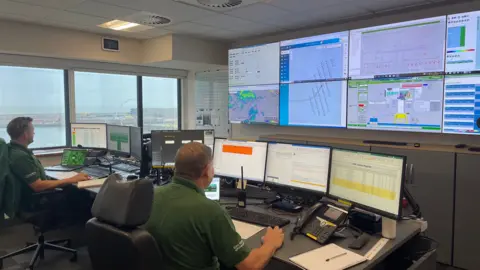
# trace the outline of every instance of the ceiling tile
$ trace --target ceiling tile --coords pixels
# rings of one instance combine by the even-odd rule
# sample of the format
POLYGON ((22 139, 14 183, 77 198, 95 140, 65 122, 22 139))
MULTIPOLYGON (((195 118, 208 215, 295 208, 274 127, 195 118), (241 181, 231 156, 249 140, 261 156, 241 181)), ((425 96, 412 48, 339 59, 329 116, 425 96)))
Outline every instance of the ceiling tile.
POLYGON ((0 13, 0 20, 9 20, 14 21, 29 22, 33 22, 36 20, 30 17, 23 16, 17 15, 12 14, 0 13))
POLYGON ((264 22, 274 18, 289 17, 290 13, 284 10, 277 7, 261 3, 249 5, 243 8, 239 8, 225 13, 227 15, 233 16, 247 20, 257 22, 264 22))
POLYGON ((379 11, 392 9, 403 8, 410 6, 425 4, 427 4, 428 3, 422 0, 404 0, 400 1, 396 0, 363 0, 361 1, 357 1, 356 0, 355 5, 373 11, 379 11))
POLYGON ((56 10, 49 8, 33 5, 23 3, 15 2, 4 0, 0 0, 0 12, 8 14, 16 15, 25 17, 29 17, 33 19, 45 17, 52 13, 56 11, 56 10))
POLYGON ((142 34, 143 34, 149 37, 157 37, 165 35, 171 33, 171 31, 167 30, 164 28, 154 28, 142 32, 142 34))
POLYGON ((307 14, 310 16, 318 16, 319 20, 327 22, 331 22, 351 17, 366 15, 371 13, 367 9, 350 4, 350 5, 339 4, 337 5, 329 6, 313 12, 307 14))
MULTIPOLYGON (((295 1, 289 0, 268 0, 264 2, 266 3, 292 12, 300 12, 308 10, 314 10, 323 7, 338 3, 341 0, 321 0, 323 1, 315 0, 293 0, 295 1)), ((347 1, 351 1, 353 0, 349 0, 347 1)))
POLYGON ((223 29, 237 31, 241 31, 245 29, 249 29, 259 25, 255 23, 245 20, 230 16, 224 15, 217 15, 215 16, 209 17, 202 19, 193 21, 194 23, 198 23, 209 26, 222 28, 223 29))
POLYGON ((65 11, 58 11, 45 18, 48 20, 61 22, 75 25, 96 26, 100 24, 104 23, 110 19, 100 17, 81 14, 65 11))
POLYGON ((196 23, 184 22, 186 23, 182 23, 166 27, 164 28, 166 29, 176 33, 190 33, 197 34, 201 33, 217 31, 217 28, 212 27, 196 23))
POLYGON ((243 36, 245 36, 245 34, 238 33, 233 31, 217 29, 216 31, 208 32, 201 35, 207 37, 211 38, 227 40, 231 40, 240 38, 243 36))
POLYGON ((85 1, 80 4, 68 9, 68 11, 95 16, 113 19, 121 18, 138 12, 138 10, 134 10, 121 7, 113 5, 102 3, 89 1, 85 1))
POLYGON ((20 2, 32 4, 40 6, 48 7, 58 9, 65 9, 79 4, 87 0, 13 0, 16 2, 20 2))

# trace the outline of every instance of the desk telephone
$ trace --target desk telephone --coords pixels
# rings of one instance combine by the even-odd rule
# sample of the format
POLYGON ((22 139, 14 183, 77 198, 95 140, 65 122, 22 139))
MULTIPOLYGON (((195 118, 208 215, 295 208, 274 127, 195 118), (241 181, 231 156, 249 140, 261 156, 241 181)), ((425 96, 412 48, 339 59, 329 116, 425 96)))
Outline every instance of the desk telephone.
POLYGON ((323 245, 327 242, 337 229, 340 226, 344 223, 348 215, 348 211, 326 203, 317 203, 308 210, 301 218, 297 220, 297 223, 291 235, 292 240, 297 234, 301 234, 323 245))

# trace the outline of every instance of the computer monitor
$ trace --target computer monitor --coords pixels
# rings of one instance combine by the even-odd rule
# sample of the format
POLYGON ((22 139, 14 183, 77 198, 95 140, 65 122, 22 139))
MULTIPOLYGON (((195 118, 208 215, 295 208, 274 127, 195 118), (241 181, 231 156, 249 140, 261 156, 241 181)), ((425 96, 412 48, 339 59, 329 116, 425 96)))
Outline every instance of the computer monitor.
POLYGON ((205 137, 204 139, 205 134, 204 130, 167 130, 165 131, 152 131, 151 134, 152 160, 152 167, 156 168, 164 166, 170 164, 174 164, 176 154, 179 148, 186 144, 191 142, 195 142, 204 143, 205 137))
POLYGON ((107 146, 106 124, 88 123, 71 123, 71 138, 72 146, 76 147, 80 145, 85 148, 100 148, 105 149, 107 146))
POLYGON ((126 126, 107 125, 107 148, 113 155, 128 156, 130 155, 130 127, 126 126))
POLYGON ((280 84, 280 125, 287 126, 331 127, 336 128, 345 128, 347 115, 347 80, 330 81, 284 84, 280 84))
POLYGON ((326 193, 330 158, 330 147, 309 145, 304 145, 277 143, 269 142, 268 149, 265 180, 266 184, 273 184, 298 189, 302 189, 315 192, 326 193))
POLYGON ((142 128, 138 127, 130 127, 130 148, 131 156, 136 159, 138 160, 142 160, 143 140, 142 128))
POLYGON ((216 201, 219 201, 220 199, 220 178, 218 177, 214 177, 211 184, 205 189, 205 195, 208 199, 216 201))
POLYGON ((80 166, 84 165, 85 161, 86 158, 88 154, 88 150, 78 149, 64 149, 62 156, 61 165, 64 166, 80 166))
POLYGON ((446 60, 446 70, 447 74, 470 73, 476 71, 480 71, 480 28, 477 26, 480 19, 480 11, 474 11, 465 13, 448 15, 447 20, 447 37, 446 60))
POLYGON ((239 86, 233 86, 229 87, 229 102, 228 106, 229 110, 229 121, 232 123, 243 123, 248 124, 252 123, 275 124, 279 124, 279 95, 280 93, 278 84, 273 84, 271 85, 239 86))
POLYGON ((367 28, 352 30, 350 32, 349 75, 352 79, 358 79, 384 77, 395 77, 444 74, 445 54, 446 26, 446 16, 436 17, 371 27, 367 28))
POLYGON ((243 174, 244 180, 248 180, 263 183, 264 181, 267 153, 267 142, 262 142, 240 141, 229 140, 222 138, 215 138, 214 151, 214 158, 213 162, 216 175, 226 177, 241 178, 241 168, 243 165, 243 174))
POLYGON ((362 129, 379 130, 402 131, 437 133, 441 133, 442 119, 443 95, 444 76, 424 76, 420 77, 391 78, 381 79, 349 80, 348 99, 347 127, 351 129, 362 129))
POLYGON ((330 168, 330 174, 327 186, 327 196, 338 199, 341 199, 352 203, 354 207, 358 207, 389 218, 398 219, 401 217, 401 203, 404 180, 405 157, 379 154, 375 153, 354 151, 337 149, 332 149, 330 168))
POLYGON ((279 42, 274 43, 265 44, 233 49, 229 50, 229 65, 229 86, 265 85, 266 84, 279 84, 280 52, 279 42))

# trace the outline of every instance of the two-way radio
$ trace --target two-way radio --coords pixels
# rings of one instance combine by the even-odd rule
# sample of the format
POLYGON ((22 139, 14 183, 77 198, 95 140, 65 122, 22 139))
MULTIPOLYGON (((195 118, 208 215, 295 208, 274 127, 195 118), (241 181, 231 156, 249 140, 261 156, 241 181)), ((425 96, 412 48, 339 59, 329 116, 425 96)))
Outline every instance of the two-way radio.
POLYGON ((244 208, 246 208, 247 203, 246 202, 247 196, 244 183, 243 172, 243 166, 241 166, 241 180, 240 185, 241 183, 241 189, 237 190, 237 197, 238 201, 237 203, 237 207, 244 208))

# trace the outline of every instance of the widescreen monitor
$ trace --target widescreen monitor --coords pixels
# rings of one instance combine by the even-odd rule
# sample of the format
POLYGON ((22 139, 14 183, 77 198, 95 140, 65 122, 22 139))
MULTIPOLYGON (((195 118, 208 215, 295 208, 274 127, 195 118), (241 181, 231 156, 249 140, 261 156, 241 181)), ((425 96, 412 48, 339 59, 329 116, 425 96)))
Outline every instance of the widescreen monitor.
POLYGON ((138 127, 130 127, 130 148, 131 156, 136 159, 138 160, 142 160, 143 144, 143 139, 142 128, 138 127))
POLYGON ((447 74, 453 74, 475 72, 480 72, 480 30, 479 26, 480 20, 480 11, 472 12, 448 15, 447 20, 447 37, 446 60, 446 70, 447 74))
POLYGON ((130 133, 130 128, 131 127, 127 126, 107 125, 107 148, 112 154, 117 155, 130 155, 130 146, 131 142, 130 133))
POLYGON ((152 131, 151 136, 152 160, 152 167, 157 168, 164 166, 173 166, 175 161, 175 157, 178 150, 185 144, 193 142, 204 143, 204 138, 205 134, 204 130, 165 130, 161 131, 152 131))
POLYGON ((232 123, 244 123, 249 124, 253 123, 278 124, 279 120, 279 84, 273 85, 243 86, 229 87, 229 101, 228 105, 229 111, 229 121, 232 123))
POLYGON ((100 148, 105 149, 107 146, 106 124, 86 123, 71 123, 71 138, 72 146, 76 147, 81 146, 85 148, 100 148))

